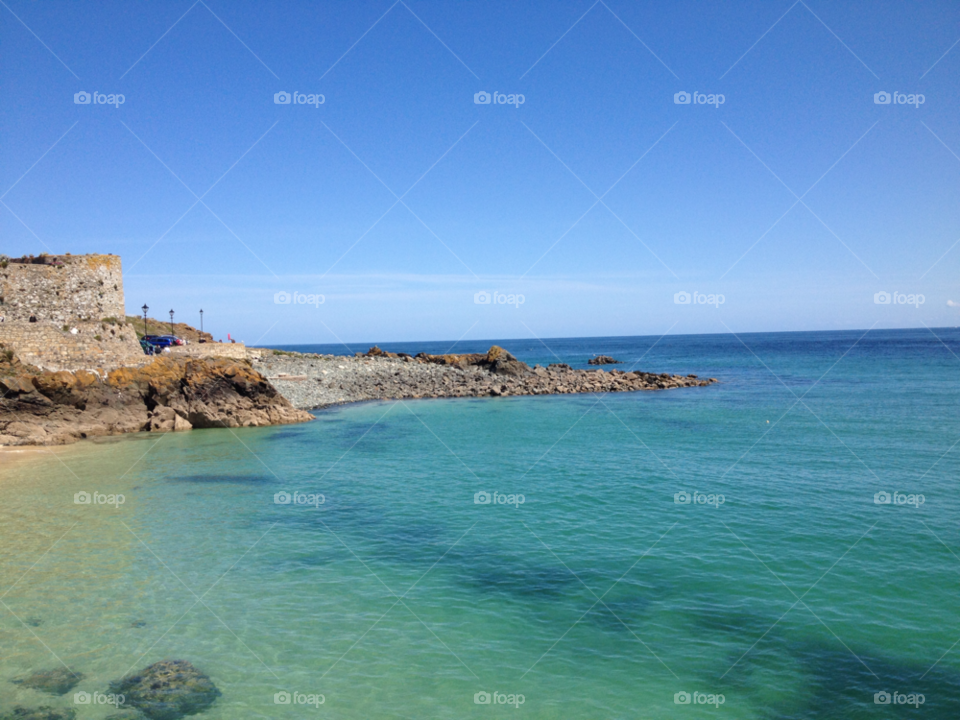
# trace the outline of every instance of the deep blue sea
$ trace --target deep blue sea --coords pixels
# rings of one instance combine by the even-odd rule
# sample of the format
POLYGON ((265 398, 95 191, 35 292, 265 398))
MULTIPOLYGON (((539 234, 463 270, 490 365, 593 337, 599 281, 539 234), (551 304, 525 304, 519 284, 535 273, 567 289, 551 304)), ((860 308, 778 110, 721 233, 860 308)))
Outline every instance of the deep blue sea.
MULTIPOLYGON (((379 343, 383 349, 408 352, 482 352, 497 343, 528 363, 565 362, 580 368, 596 353, 626 361, 618 368, 717 377, 721 383, 704 388, 618 394, 373 402, 322 410, 306 425, 107 438, 20 458, 4 455, 0 478, 0 716, 15 705, 73 707, 79 719, 108 717, 113 708, 73 704, 73 693, 57 698, 9 682, 28 671, 66 665, 86 675, 76 690, 105 691, 109 681, 161 659, 188 659, 211 676, 224 695, 201 718, 738 718, 959 718, 960 700, 960 330, 939 329, 431 343, 379 343), (74 504, 77 492, 124 495, 123 505, 74 504)), ((300 346, 291 349, 347 354, 344 346, 300 346)))

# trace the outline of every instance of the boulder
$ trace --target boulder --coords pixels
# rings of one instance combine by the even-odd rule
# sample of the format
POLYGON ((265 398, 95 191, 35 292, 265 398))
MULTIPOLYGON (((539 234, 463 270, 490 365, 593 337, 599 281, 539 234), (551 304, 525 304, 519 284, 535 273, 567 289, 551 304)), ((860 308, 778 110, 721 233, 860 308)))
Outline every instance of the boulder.
POLYGON ((149 666, 138 673, 110 683, 110 692, 124 695, 126 704, 138 709, 150 720, 177 720, 185 716, 199 713, 209 708, 221 694, 210 678, 186 660, 165 660, 149 666))

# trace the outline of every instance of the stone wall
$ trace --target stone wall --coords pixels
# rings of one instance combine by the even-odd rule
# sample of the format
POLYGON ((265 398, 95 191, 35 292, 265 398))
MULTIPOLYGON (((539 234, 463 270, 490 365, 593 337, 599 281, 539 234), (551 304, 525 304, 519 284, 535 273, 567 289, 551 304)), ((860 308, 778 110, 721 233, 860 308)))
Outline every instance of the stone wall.
POLYGON ((0 268, 0 315, 4 322, 17 321, 29 322, 32 317, 38 323, 51 324, 58 327, 110 317, 122 320, 125 316, 121 261, 117 255, 78 255, 74 256, 56 256, 57 264, 41 264, 9 262, 5 268, 0 268))
POLYGON ((147 364, 151 359, 143 353, 132 326, 124 324, 114 325, 102 322, 76 323, 66 332, 50 323, 13 321, 5 320, 0 326, 0 344, 13 350, 22 362, 52 371, 85 369, 106 372, 122 366, 139 366, 147 364))
POLYGON ((170 354, 174 356, 201 357, 220 357, 236 359, 248 359, 247 349, 243 343, 211 343, 192 343, 187 345, 171 347, 170 354))
POLYGON ((64 255, 38 258, 41 262, 7 262, 5 267, 0 267, 0 343, 7 349, 12 349, 22 362, 53 371, 82 369, 106 371, 125 365, 142 365, 149 361, 141 349, 133 327, 125 323, 124 297, 120 256, 113 255, 64 255))

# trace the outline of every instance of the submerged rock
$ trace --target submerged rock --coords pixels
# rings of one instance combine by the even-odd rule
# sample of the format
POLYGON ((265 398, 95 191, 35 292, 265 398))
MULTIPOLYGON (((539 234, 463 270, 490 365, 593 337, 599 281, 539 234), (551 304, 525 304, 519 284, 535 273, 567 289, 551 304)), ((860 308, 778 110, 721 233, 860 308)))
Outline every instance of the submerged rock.
POLYGON ((178 720, 183 716, 199 713, 210 707, 221 694, 209 677, 186 660, 166 660, 151 665, 138 673, 110 683, 110 692, 123 694, 127 705, 137 708, 152 720, 178 720))
POLYGON ((26 708, 18 706, 13 709, 12 713, 5 714, 0 716, 0 720, 74 720, 76 713, 72 708, 56 709, 47 706, 43 706, 36 708, 26 708))
POLYGON ((13 683, 55 695, 63 695, 67 693, 84 678, 83 674, 64 667, 60 667, 50 670, 44 670, 36 671, 24 677, 13 679, 13 683))

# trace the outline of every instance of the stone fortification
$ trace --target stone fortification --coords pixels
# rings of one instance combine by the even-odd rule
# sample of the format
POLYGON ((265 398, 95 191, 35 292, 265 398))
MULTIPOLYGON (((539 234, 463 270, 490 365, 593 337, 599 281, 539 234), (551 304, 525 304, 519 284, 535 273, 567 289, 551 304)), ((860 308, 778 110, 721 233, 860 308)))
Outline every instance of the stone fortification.
POLYGON ((53 371, 83 369, 106 371, 124 365, 143 365, 147 360, 140 347, 134 329, 125 323, 121 259, 114 255, 62 255, 0 260, 0 344, 13 351, 25 363, 53 371))
POLYGON ((0 314, 5 322, 18 321, 44 323, 59 326, 99 320, 110 317, 122 320, 125 315, 121 260, 118 255, 42 256, 38 258, 23 258, 5 261, 6 267, 0 267, 0 314))

